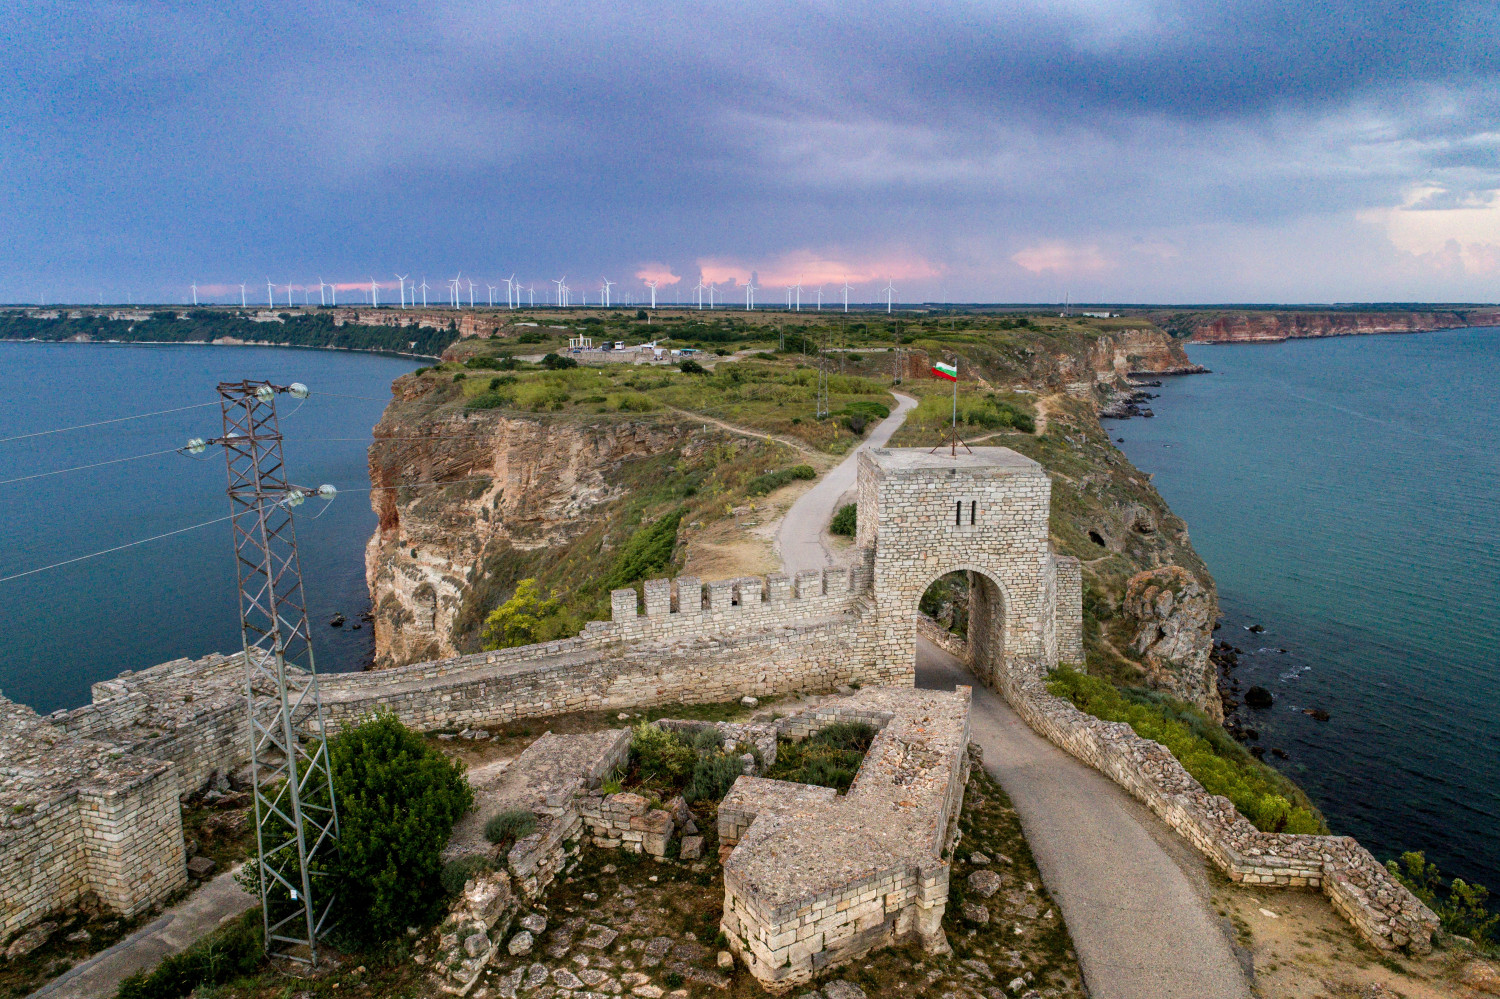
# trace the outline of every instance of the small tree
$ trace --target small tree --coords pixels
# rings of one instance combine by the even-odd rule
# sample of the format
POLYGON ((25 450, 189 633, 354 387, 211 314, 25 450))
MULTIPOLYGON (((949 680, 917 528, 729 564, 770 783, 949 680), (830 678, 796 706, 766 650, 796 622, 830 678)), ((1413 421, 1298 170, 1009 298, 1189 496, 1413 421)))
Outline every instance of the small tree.
POLYGON ((512 598, 491 612, 486 619, 482 639, 485 649, 499 649, 531 644, 539 640, 539 632, 545 619, 559 613, 560 602, 550 595, 546 599, 542 598, 540 588, 535 579, 522 579, 512 598))
POLYGON ((340 839, 336 875, 343 930, 358 942, 370 944, 392 939, 412 925, 422 925, 434 918, 443 896, 441 855, 456 821, 473 805, 473 792, 465 778, 463 763, 449 760, 391 714, 380 714, 339 734, 329 744, 340 823, 340 839))

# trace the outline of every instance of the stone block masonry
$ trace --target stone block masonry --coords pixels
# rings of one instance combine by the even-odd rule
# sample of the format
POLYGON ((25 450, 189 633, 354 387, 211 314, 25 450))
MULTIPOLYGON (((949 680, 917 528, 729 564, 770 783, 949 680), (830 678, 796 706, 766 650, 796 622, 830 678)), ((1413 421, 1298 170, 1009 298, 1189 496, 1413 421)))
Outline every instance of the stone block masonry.
POLYGON ((941 925, 948 898, 949 862, 968 771, 970 688, 960 687, 953 693, 881 687, 834 700, 778 723, 784 737, 803 738, 837 722, 860 721, 880 727, 847 795, 839 796, 832 789, 742 776, 718 807, 720 845, 734 847, 724 864, 725 902, 721 926, 732 949, 766 988, 783 993, 823 971, 904 939, 916 939, 929 953, 948 950, 941 925))

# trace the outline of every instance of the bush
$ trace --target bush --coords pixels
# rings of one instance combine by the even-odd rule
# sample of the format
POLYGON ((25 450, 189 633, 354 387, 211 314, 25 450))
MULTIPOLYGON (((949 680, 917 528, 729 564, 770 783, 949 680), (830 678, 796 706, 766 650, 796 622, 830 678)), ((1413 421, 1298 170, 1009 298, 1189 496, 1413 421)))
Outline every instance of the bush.
POLYGON ((467 376, 465 372, 460 372, 453 375, 452 381, 456 383, 464 381, 467 376))
POLYGON ((518 808, 510 808, 502 811, 491 817, 485 824, 484 831, 486 838, 493 844, 512 843, 529 835, 535 830, 537 823, 534 815, 529 810, 518 808))
POLYGON ((850 537, 855 536, 857 528, 857 504, 852 504, 843 505, 837 512, 830 523, 830 532, 836 535, 850 537))
POLYGON ((1423 852, 1402 853, 1401 862, 1390 860, 1385 865, 1392 875, 1438 915, 1444 930, 1455 935, 1466 937, 1482 947, 1493 947, 1497 942, 1497 930, 1500 926, 1500 912, 1490 913, 1487 908, 1489 890, 1481 885, 1470 885, 1458 878, 1445 885, 1437 866, 1426 861, 1423 852))
POLYGON ((1138 735, 1164 745, 1209 792, 1229 798, 1242 815, 1261 830, 1271 832, 1327 834, 1327 827, 1318 811, 1292 783, 1253 758, 1218 726, 1195 708, 1151 691, 1118 690, 1105 680, 1061 666, 1049 676, 1048 688, 1054 695, 1070 700, 1077 708, 1104 720, 1127 722, 1138 735))
POLYGON ((481 638, 484 649, 489 650, 517 647, 555 638, 566 626, 560 603, 552 594, 543 599, 538 582, 533 578, 520 580, 513 596, 486 617, 481 638))
POLYGON ((138 972, 122 981, 116 999, 178 999, 203 986, 215 985, 252 973, 260 966, 264 953, 262 920, 259 908, 255 908, 195 943, 185 951, 165 958, 150 972, 138 972))
POLYGON ((541 365, 548 370, 563 370, 579 367, 576 359, 559 355, 555 353, 548 353, 542 358, 541 365))
POLYGON ((536 344, 545 342, 547 336, 539 331, 526 331, 516 336, 514 341, 518 344, 536 344))
POLYGON ((676 733, 669 732, 647 722, 634 726, 631 744, 631 759, 643 781, 666 783, 675 786, 687 778, 695 769, 696 758, 693 748, 676 733))
POLYGON ((676 544, 678 528, 685 511, 678 510, 636 531, 622 549, 609 576, 604 581, 604 589, 619 588, 661 572, 670 564, 676 544))
MULTIPOLYGON (((497 392, 492 390, 470 398, 465 403, 465 408, 473 410, 486 410, 506 407, 514 404, 514 398, 509 395, 497 392)), ((491 379, 491 389, 495 387, 499 379, 491 379)))
POLYGON ((752 496, 765 495, 795 480, 808 480, 815 479, 817 474, 814 468, 805 464, 790 467, 758 476, 751 480, 747 487, 748 494, 752 496))
POLYGON ((744 763, 739 757, 715 751, 699 756, 694 765, 691 779, 683 793, 684 799, 690 804, 699 801, 720 801, 744 770, 744 763))
POLYGON ((461 892, 469 880, 478 874, 492 871, 495 867, 488 857, 478 854, 461 857, 449 862, 444 866, 439 879, 444 891, 448 896, 455 896, 461 892))
POLYGON ((784 740, 779 743, 776 762, 767 774, 769 778, 836 788, 841 794, 849 788, 876 732, 873 726, 863 723, 837 723, 801 741, 784 740))
POLYGON ((678 366, 683 373, 694 374, 706 374, 707 370, 699 362, 689 359, 681 362, 678 366))
POLYGON ((501 362, 499 358, 490 356, 474 356, 463 363, 465 367, 471 369, 500 370, 501 366, 501 362))
POLYGON ((889 407, 879 402, 871 400, 858 400, 848 404, 841 412, 853 415, 857 414, 870 418, 883 420, 890 415, 889 407))
POLYGON ((645 309, 638 309, 635 315, 635 319, 639 321, 645 321, 648 319, 648 315, 645 309))
POLYGON ((396 938, 410 925, 423 925, 434 917, 443 897, 441 854, 456 822, 474 803, 462 762, 451 761, 387 712, 341 732, 328 743, 340 821, 339 850, 335 873, 340 908, 359 917, 343 922, 347 933, 358 942, 370 944, 396 938))
POLYGON ((846 428, 857 436, 862 436, 865 431, 867 424, 867 418, 861 414, 854 414, 844 417, 843 421, 846 428))
POLYGON ((657 408, 656 402, 647 395, 640 393, 628 393, 619 397, 616 407, 620 412, 651 412, 657 408))

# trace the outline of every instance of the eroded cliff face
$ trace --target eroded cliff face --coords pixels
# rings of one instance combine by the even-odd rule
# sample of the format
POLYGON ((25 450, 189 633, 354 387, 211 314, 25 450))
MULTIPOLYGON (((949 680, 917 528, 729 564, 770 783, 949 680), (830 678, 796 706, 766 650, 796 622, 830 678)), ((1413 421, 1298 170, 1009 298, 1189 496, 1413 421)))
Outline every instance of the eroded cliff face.
POLYGON ((373 505, 380 523, 366 550, 366 573, 373 606, 377 669, 459 654, 454 630, 487 559, 502 551, 519 557, 542 550, 559 550, 598 524, 606 508, 628 490, 623 467, 695 446, 690 431, 672 421, 620 420, 584 424, 540 416, 529 418, 486 412, 435 417, 422 413, 419 399, 401 397, 417 388, 407 377, 396 382, 397 399, 376 428, 370 455, 373 505), (395 486, 423 482, 450 482, 444 487, 395 486))
POLYGON ((1406 333, 1474 326, 1500 325, 1500 309, 1415 312, 1270 312, 1188 315, 1172 320, 1173 327, 1194 342, 1216 343, 1277 341, 1289 339, 1365 334, 1406 333))

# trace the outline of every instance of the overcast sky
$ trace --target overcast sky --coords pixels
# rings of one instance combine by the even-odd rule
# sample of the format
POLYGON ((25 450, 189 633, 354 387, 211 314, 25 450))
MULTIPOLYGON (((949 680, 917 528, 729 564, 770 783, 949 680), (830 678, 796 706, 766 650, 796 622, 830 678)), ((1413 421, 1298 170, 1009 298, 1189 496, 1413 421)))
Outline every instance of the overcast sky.
POLYGON ((705 278, 742 303, 744 279, 758 272, 761 301, 784 301, 783 285, 802 280, 805 303, 851 282, 855 300, 873 300, 889 277, 899 300, 1209 302, 1500 300, 1500 3, 1441 0, 1012 0, 1006 3, 598 4, 408 3, 26 3, 8 6, 0 46, 0 301, 182 300, 195 279, 204 299, 277 286, 378 281, 394 290, 396 271, 437 286, 458 271, 490 284, 515 272, 542 297, 557 276, 594 302, 602 276, 635 293, 654 275, 667 302, 705 278))

